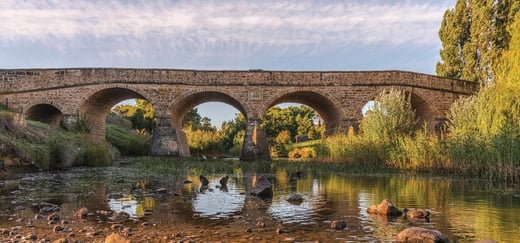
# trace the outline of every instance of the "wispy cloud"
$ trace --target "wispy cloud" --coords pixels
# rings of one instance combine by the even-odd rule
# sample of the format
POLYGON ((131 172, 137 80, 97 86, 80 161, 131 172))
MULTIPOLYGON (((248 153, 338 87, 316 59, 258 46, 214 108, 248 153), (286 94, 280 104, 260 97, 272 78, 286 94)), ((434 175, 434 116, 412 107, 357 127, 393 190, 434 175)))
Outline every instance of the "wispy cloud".
MULTIPOLYGON (((0 4, 0 42, 7 43, 23 40, 44 43, 67 42, 85 39, 101 39, 143 41, 157 40, 166 41, 173 48, 184 48, 188 46, 218 47, 220 45, 273 45, 278 46, 338 43, 347 45, 353 43, 384 43, 400 44, 408 42, 423 43, 438 42, 436 34, 443 13, 449 5, 445 2, 435 1, 352 1, 252 1, 245 0, 223 1, 216 0, 200 1, 142 1, 38 0, 31 1, 3 0, 0 4)), ((135 52, 131 52, 127 55, 140 55, 135 52)), ((125 55, 125 51, 120 51, 118 55, 125 55)))

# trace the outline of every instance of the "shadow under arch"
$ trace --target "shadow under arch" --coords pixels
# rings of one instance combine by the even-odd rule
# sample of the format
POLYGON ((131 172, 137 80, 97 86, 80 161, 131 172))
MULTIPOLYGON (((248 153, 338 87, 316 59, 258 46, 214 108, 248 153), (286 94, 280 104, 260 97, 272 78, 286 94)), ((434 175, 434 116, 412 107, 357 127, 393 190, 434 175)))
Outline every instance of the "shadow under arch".
POLYGON ((29 120, 32 120, 37 121, 51 125, 55 125, 56 126, 60 125, 63 115, 62 111, 55 106, 51 104, 38 104, 31 106, 25 113, 25 118, 29 120))
POLYGON ((199 91, 187 95, 183 97, 179 97, 176 102, 172 105, 171 111, 172 121, 172 126, 175 130, 178 144, 179 154, 182 157, 190 157, 190 153, 186 135, 182 129, 182 124, 183 116, 192 109, 198 105, 209 102, 221 102, 229 105, 233 107, 243 114, 247 121, 248 116, 246 108, 235 98, 228 94, 224 93, 220 91, 199 91))
POLYGON ((436 126, 435 121, 435 115, 431 109, 430 106, 427 101, 422 98, 419 93, 413 92, 405 92, 407 93, 405 94, 410 96, 410 103, 412 104, 412 108, 415 112, 415 117, 417 120, 416 130, 422 128, 425 123, 429 131, 434 131, 434 127, 436 126))
POLYGON ((106 116, 113 106, 124 100, 131 99, 142 99, 147 100, 147 98, 135 91, 127 88, 121 88, 115 87, 113 88, 108 88, 99 90, 87 97, 85 101, 81 105, 79 112, 80 117, 77 119, 87 119, 90 129, 90 133, 95 140, 105 140, 105 128, 106 116))
POLYGON ((319 93, 311 91, 297 91, 284 94, 276 98, 269 103, 265 110, 263 110, 262 114, 265 114, 269 108, 281 103, 297 103, 302 104, 308 106, 316 111, 321 117, 324 121, 325 125, 325 135, 330 135, 334 133, 340 126, 341 118, 341 114, 338 108, 331 100, 319 93))

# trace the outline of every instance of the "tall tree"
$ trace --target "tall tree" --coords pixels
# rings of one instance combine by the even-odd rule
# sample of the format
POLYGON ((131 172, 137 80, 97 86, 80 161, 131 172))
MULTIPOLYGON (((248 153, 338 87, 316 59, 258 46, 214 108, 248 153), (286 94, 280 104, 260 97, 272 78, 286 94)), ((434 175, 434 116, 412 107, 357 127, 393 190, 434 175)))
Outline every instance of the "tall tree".
POLYGON ((464 67, 464 58, 463 51, 464 45, 469 41, 469 23, 468 10, 466 5, 466 1, 457 1, 455 8, 447 10, 444 15, 439 32, 439 36, 442 43, 442 48, 440 52, 441 61, 437 63, 436 71, 438 75, 443 76, 457 78, 461 78, 464 67))
POLYGON ((438 75, 443 76, 475 81, 485 82, 493 80, 496 63, 504 49, 508 47, 510 39, 507 29, 512 22, 514 14, 518 11, 518 5, 520 0, 457 0, 455 8, 446 11, 439 32, 439 36, 442 43, 442 48, 440 52, 441 61, 437 63, 436 70, 438 75))
POLYGON ((297 135, 302 135, 307 133, 312 126, 312 120, 315 116, 315 113, 313 109, 309 107, 304 105, 297 106, 290 106, 286 108, 281 108, 276 106, 269 109, 263 117, 262 120, 262 125, 267 137, 273 139, 282 131, 289 131, 292 140, 294 140, 297 135), (305 127, 299 128, 301 125, 305 127))
POLYGON ((128 104, 116 106, 113 110, 117 111, 119 113, 124 116, 132 122, 132 128, 140 130, 145 130, 149 133, 152 133, 155 123, 155 111, 152 105, 149 101, 142 99, 135 99, 135 105, 128 104))

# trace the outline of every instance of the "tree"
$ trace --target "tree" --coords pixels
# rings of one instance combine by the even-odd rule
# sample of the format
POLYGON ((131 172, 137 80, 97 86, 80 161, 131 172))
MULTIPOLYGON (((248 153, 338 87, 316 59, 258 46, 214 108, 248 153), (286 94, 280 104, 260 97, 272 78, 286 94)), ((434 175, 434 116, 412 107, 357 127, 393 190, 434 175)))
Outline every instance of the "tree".
POLYGON ((211 124, 211 119, 207 117, 201 117, 201 116, 198 112, 198 108, 193 108, 188 112, 184 115, 182 123, 183 128, 186 129, 194 131, 196 130, 211 131, 216 131, 217 129, 213 126, 211 124))
POLYGON ((223 122, 221 128, 222 142, 224 151, 228 152, 231 148, 241 147, 243 142, 246 125, 246 119, 241 113, 237 113, 233 121, 223 122))
POLYGON ((262 127, 263 127, 267 137, 273 140, 280 132, 284 131, 288 131, 290 135, 291 140, 293 140, 299 135, 303 135, 307 134, 312 127, 313 123, 313 119, 316 115, 313 109, 309 107, 304 105, 298 106, 290 106, 286 108, 281 108, 276 106, 269 109, 263 117, 262 120, 262 127))
POLYGON ((138 130, 144 130, 149 133, 152 133, 153 129, 155 125, 155 111, 151 103, 147 100, 137 99, 135 101, 135 105, 128 104, 116 106, 113 110, 117 111, 117 112, 125 117, 132 122, 132 128, 138 130))
POLYGON ((198 110, 197 108, 193 108, 183 116, 182 125, 183 128, 189 127, 191 131, 192 130, 197 130, 193 128, 197 127, 197 125, 201 123, 202 118, 198 112, 198 110))
POLYGON ((446 11, 439 31, 439 36, 442 43, 442 48, 440 52, 441 60, 437 64, 436 71, 439 76, 443 76, 481 82, 487 82, 494 79, 495 65, 504 49, 508 47, 510 39, 507 29, 514 19, 514 15, 518 9, 518 0, 457 0, 455 8, 446 11))

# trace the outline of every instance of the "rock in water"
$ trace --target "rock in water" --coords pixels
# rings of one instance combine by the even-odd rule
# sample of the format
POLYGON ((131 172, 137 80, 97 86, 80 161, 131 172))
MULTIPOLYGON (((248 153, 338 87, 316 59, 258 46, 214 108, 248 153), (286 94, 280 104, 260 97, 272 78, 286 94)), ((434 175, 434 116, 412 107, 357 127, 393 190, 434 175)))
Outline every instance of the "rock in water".
POLYGON ((336 230, 340 230, 345 228, 347 227, 347 223, 345 221, 341 220, 335 220, 331 222, 331 228, 336 230))
POLYGON ((401 242, 426 242, 445 243, 450 241, 447 236, 438 231, 432 229, 428 229, 419 227, 411 227, 407 228, 399 233, 396 238, 396 241, 401 242))
POLYGON ((420 209, 411 209, 405 208, 404 207, 403 212, 405 216, 405 217, 410 218, 427 218, 430 216, 430 212, 429 211, 425 211, 420 209))
POLYGON ((402 212, 396 207, 387 199, 385 199, 379 204, 370 206, 367 210, 367 212, 371 214, 375 214, 391 216, 401 216, 402 212))
POLYGON ((302 203, 304 199, 303 198, 300 194, 294 194, 288 198, 287 201, 292 204, 300 204, 302 203))
POLYGON ((5 168, 5 164, 3 159, 0 159, 0 171, 2 171, 6 172, 7 170, 5 168))
POLYGON ((199 178, 202 186, 206 186, 209 185, 209 180, 207 178, 202 175, 201 174, 199 178))
POLYGON ((222 187, 227 187, 228 179, 229 181, 229 176, 223 176, 225 177, 221 178, 219 182, 222 187))
POLYGON ((257 196, 263 198, 272 198, 273 194, 272 189, 272 185, 268 180, 267 178, 263 176, 259 176, 257 179, 255 184, 251 192, 251 195, 257 196))

